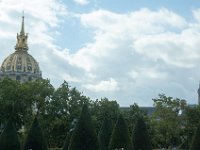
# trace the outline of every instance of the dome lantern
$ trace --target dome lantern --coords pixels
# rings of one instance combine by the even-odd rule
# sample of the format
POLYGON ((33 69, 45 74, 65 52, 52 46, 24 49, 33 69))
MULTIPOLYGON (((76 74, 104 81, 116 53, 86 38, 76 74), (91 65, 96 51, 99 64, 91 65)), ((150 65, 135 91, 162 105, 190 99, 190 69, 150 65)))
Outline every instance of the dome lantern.
POLYGON ((28 51, 27 38, 28 40, 28 34, 25 34, 24 25, 24 16, 22 16, 22 22, 20 34, 17 34, 17 42, 15 48, 16 51, 28 51))

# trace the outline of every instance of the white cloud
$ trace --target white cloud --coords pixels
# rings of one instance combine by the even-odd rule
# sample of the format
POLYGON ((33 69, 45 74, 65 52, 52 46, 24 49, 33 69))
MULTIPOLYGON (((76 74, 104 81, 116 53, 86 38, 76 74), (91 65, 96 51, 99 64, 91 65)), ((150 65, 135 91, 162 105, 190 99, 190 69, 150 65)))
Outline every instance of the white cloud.
POLYGON ((73 1, 80 5, 85 5, 89 4, 89 0, 75 0, 73 1))
POLYGON ((95 84, 95 83, 84 85, 86 88, 92 91, 99 92, 111 92, 118 91, 119 89, 117 81, 112 78, 108 79, 110 80, 100 81, 99 83, 95 84))
POLYGON ((68 13, 66 6, 59 2, 55 0, 33 0, 35 1, 23 0, 16 1, 10 0, 2 0, 0 4, 0 28, 1 26, 0 33, 0 39, 4 41, 0 43, 2 50, 0 57, 1 63, 5 57, 9 54, 14 52, 14 46, 16 42, 16 36, 17 32, 19 33, 21 26, 21 19, 23 9, 25 14, 25 32, 28 32, 29 36, 28 42, 29 44, 29 53, 34 56, 36 60, 40 62, 40 67, 43 72, 43 76, 46 78, 54 77, 54 70, 58 69, 57 65, 54 61, 49 58, 54 55, 54 49, 59 50, 58 46, 54 44, 55 40, 56 40, 54 34, 56 34, 59 26, 63 19, 68 13))
POLYGON ((144 80, 148 79, 152 80, 156 79, 154 80, 166 80, 168 76, 169 75, 165 72, 161 72, 157 70, 154 68, 136 68, 129 73, 130 77, 134 79, 135 80, 144 80))
POLYGON ((128 32, 128 33, 133 32, 137 32, 137 36, 140 32, 142 34, 146 33, 150 34, 157 33, 165 31, 170 28, 179 29, 186 28, 187 24, 184 18, 166 9, 161 9, 157 11, 152 11, 148 9, 145 8, 138 11, 127 13, 129 14, 119 14, 115 13, 105 10, 99 10, 86 14, 82 14, 81 17, 81 21, 83 25, 90 27, 94 27, 103 31, 105 31, 110 32, 108 31, 119 33, 119 31, 128 32), (122 27, 121 29, 118 27, 122 27))
POLYGON ((80 82, 80 78, 74 77, 67 73, 63 73, 62 75, 61 73, 62 79, 64 79, 68 82, 80 82))
POLYGON ((200 22, 200 16, 199 12, 200 14, 200 9, 195 9, 197 10, 193 10, 193 15, 195 19, 199 22, 200 22))
MULTIPOLYGON (((94 42, 86 44, 86 46, 80 49, 69 57, 68 61, 73 65, 84 70, 87 73, 95 74, 95 78, 91 79, 90 83, 84 82, 86 88, 90 90, 88 93, 100 91, 104 89, 104 83, 108 83, 106 78, 110 78, 115 79, 120 87, 118 92, 115 92, 116 99, 119 99, 120 104, 127 105, 131 99, 135 99, 135 101, 142 105, 152 104, 151 99, 160 93, 170 94, 172 96, 191 99, 195 97, 194 93, 191 88, 186 90, 186 88, 190 82, 185 69, 192 71, 198 69, 200 56, 199 52, 200 42, 200 36, 199 31, 197 28, 198 22, 189 22, 183 17, 167 9, 159 9, 158 11, 154 11, 147 9, 140 9, 142 10, 131 12, 124 14, 115 13, 105 10, 99 10, 84 14, 79 14, 81 22, 86 28, 93 30, 95 35, 94 42), (139 91, 142 90, 143 94, 139 91), (179 91, 178 93, 174 91, 179 91)), ((104 92, 105 96, 113 97, 113 92, 104 92)), ((199 77, 196 73, 194 78, 199 77)), ((101 92, 98 97, 102 97, 101 92)), ((195 79, 193 82, 195 87, 195 79)))
MULTIPOLYGON (((63 79, 70 82, 85 94, 93 99, 104 97, 115 99, 122 105, 129 105, 136 101, 140 105, 152 105, 152 99, 160 93, 165 93, 171 96, 185 98, 190 100, 195 99, 196 89, 193 88, 199 79, 200 57, 199 49, 200 45, 200 24, 198 14, 198 10, 193 10, 194 18, 192 22, 185 19, 184 17, 164 8, 154 11, 146 8, 128 13, 116 13, 106 10, 96 10, 88 13, 75 15, 79 17, 82 27, 93 32, 95 37, 75 52, 70 51, 67 47, 64 49, 55 44, 57 35, 62 36, 59 32, 60 23, 62 23, 64 17, 69 14, 65 5, 55 0, 36 0, 32 1, 24 0, 23 1, 3 0, 0 6, 1 11, 0 14, 0 39, 4 39, 4 42, 0 43, 1 48, 3 49, 0 58, 1 60, 14 50, 16 31, 19 32, 21 11, 25 9, 25 20, 26 24, 25 29, 29 34, 29 39, 30 52, 39 62, 45 78, 50 78, 53 83, 57 85, 61 83, 63 79), (8 45, 4 43, 12 43, 8 45)), ((78 1, 85 4, 89 1, 78 1)))
POLYGON ((181 34, 173 33, 163 33, 155 35, 146 35, 140 38, 139 38, 133 43, 135 51, 154 60, 154 61, 161 60, 165 63, 171 65, 179 67, 185 67, 183 68, 193 67, 196 65, 194 61, 199 59, 198 51, 197 47, 193 47, 193 46, 196 42, 200 40, 200 37, 196 35, 193 33, 188 33, 183 31, 181 34))
POLYGON ((66 9, 64 5, 60 3, 55 0, 45 0, 41 1, 37 0, 34 1, 24 0, 15 1, 11 0, 2 0, 1 3, 0 7, 1 11, 1 16, 6 19, 3 20, 11 23, 11 19, 13 22, 17 20, 16 19, 10 18, 12 14, 13 17, 19 16, 15 14, 22 14, 22 10, 23 11, 25 12, 25 16, 29 16, 34 17, 30 19, 32 20, 34 18, 39 20, 47 24, 47 25, 54 26, 58 25, 59 20, 57 16, 62 15, 66 15, 67 13, 66 9), (8 16, 9 13, 9 18, 8 16))

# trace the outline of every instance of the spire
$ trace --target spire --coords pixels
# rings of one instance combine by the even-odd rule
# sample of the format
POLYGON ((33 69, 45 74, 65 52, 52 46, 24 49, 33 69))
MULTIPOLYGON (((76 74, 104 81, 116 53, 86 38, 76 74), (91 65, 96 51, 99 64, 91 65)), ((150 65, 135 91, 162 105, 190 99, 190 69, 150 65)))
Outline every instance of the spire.
POLYGON ((22 16, 22 21, 20 34, 17 34, 17 42, 15 48, 15 49, 18 53, 20 51, 23 52, 21 51, 26 52, 28 49, 27 41, 28 35, 29 34, 25 34, 24 25, 24 12, 22 16))
POLYGON ((24 26, 24 14, 23 12, 22 21, 21 30, 20 35, 25 35, 24 26))

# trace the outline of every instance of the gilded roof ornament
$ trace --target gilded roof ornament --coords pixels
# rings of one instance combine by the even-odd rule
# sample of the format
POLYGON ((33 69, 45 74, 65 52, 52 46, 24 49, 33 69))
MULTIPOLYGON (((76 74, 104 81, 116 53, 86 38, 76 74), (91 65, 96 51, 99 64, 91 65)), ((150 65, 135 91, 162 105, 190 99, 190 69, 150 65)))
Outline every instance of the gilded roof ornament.
POLYGON ((25 34, 24 25, 24 14, 22 17, 22 21, 20 34, 17 34, 17 42, 15 48, 15 49, 18 53, 20 51, 23 52, 21 51, 26 52, 28 49, 28 43, 27 45, 28 34, 25 34))

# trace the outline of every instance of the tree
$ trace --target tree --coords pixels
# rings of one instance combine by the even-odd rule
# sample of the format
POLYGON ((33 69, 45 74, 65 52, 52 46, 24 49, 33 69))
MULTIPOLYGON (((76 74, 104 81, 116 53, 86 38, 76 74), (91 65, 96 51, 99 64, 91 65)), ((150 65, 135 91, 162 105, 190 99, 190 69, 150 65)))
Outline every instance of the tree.
POLYGON ((70 142, 71 136, 70 131, 67 135, 67 136, 64 143, 63 150, 68 150, 68 149, 70 142))
POLYGON ((116 149, 123 148, 126 150, 133 150, 133 145, 130 139, 129 132, 128 133, 128 128, 124 119, 122 115, 120 114, 115 126, 113 130, 109 146, 109 150, 116 150, 114 149, 118 148, 116 149))
POLYGON ((91 117, 88 110, 88 106, 85 104, 82 109, 81 115, 77 124, 74 131, 70 141, 69 150, 80 150, 80 147, 83 150, 97 150, 99 149, 98 140, 95 131, 95 129, 92 123, 91 117))
POLYGON ((71 88, 69 84, 65 81, 60 85, 60 87, 59 88, 55 90, 47 107, 47 114, 45 115, 45 119, 42 124, 45 130, 46 136, 48 136, 49 143, 51 147, 62 147, 65 140, 66 134, 67 132, 71 130, 71 124, 75 121, 73 120, 77 120, 81 112, 82 108, 85 103, 89 104, 90 102, 89 98, 85 96, 75 88, 71 88), (48 123, 51 122, 51 124, 48 123))
POLYGON ((47 144, 43 135, 42 130, 40 127, 39 123, 37 119, 37 117, 35 117, 35 118, 32 125, 27 137, 26 142, 25 140, 24 148, 22 149, 26 150, 30 149, 37 150, 48 150, 47 144))
POLYGON ((132 137, 133 143, 135 150, 149 150, 153 149, 151 147, 151 143, 149 137, 148 131, 147 130, 146 125, 143 118, 141 117, 139 118, 138 118, 135 128, 134 128, 132 137))
POLYGON ((54 90, 49 80, 37 80, 39 81, 21 83, 17 81, 13 80, 9 78, 5 78, 2 80, 0 80, 0 126, 5 125, 5 124, 12 115, 12 119, 15 124, 16 129, 21 129, 22 125, 26 127, 31 125, 31 121, 30 121, 33 116, 33 113, 36 111, 41 114, 44 115, 46 110, 46 107, 48 103, 48 98, 50 98, 54 90), (36 106, 38 107, 33 107, 36 106))
POLYGON ((195 133, 193 137, 192 142, 190 148, 190 150, 199 150, 200 148, 200 141, 199 143, 200 139, 200 124, 199 124, 195 133))
POLYGON ((23 124, 24 120, 23 114, 25 114, 27 109, 23 109, 26 104, 26 102, 22 99, 21 98, 21 86, 19 82, 11 80, 12 79, 6 78, 2 80, 0 80, 0 125, 5 125, 9 118, 12 117, 13 122, 15 122, 15 126, 17 129, 21 128, 22 124, 23 124))
POLYGON ((151 125, 154 129, 154 132, 155 134, 153 139, 154 145, 157 145, 157 147, 162 147, 166 148, 173 147, 179 145, 180 145, 180 139, 181 133, 183 129, 182 127, 184 122, 182 119, 182 112, 184 112, 186 105, 186 101, 181 99, 170 97, 168 97, 163 94, 159 94, 159 97, 155 99, 153 99, 155 108, 155 111, 151 117, 151 125))
POLYGON ((14 125, 11 119, 10 119, 7 124, 5 128, 0 137, 0 150, 21 150, 21 148, 18 136, 17 134, 18 134, 14 125))
POLYGON ((137 123, 138 118, 141 117, 145 118, 145 121, 149 121, 149 119, 146 112, 139 107, 135 102, 134 104, 129 107, 131 108, 122 108, 121 110, 125 119, 126 119, 130 135, 131 133, 132 135, 133 129, 134 128, 136 123, 137 123))
POLYGON ((105 117, 104 122, 103 120, 103 124, 100 130, 98 137, 99 142, 100 150, 108 150, 110 140, 112 132, 112 123, 110 118, 105 117))
POLYGON ((181 147, 185 149, 189 149, 193 138, 196 131, 197 131, 197 127, 199 126, 200 118, 200 106, 187 106, 183 115, 185 122, 184 120, 185 125, 184 123, 183 133, 182 133, 184 138, 183 138, 181 147))
POLYGON ((70 96, 69 98, 70 89, 68 84, 65 80, 64 83, 61 84, 59 88, 55 90, 47 107, 47 113, 44 121, 43 122, 43 127, 45 127, 44 130, 48 139, 50 147, 60 147, 62 146, 66 135, 65 135, 69 129, 70 119, 69 108, 70 106, 68 105, 70 96), (51 122, 51 124, 48 123, 51 122))
POLYGON ((110 100, 107 98, 102 98, 101 100, 97 100, 93 102, 92 101, 91 108, 92 106, 91 111, 93 121, 94 119, 95 127, 99 133, 99 131, 103 123, 105 117, 111 120, 112 124, 115 124, 117 120, 119 113, 119 105, 116 101, 112 100, 110 100))

